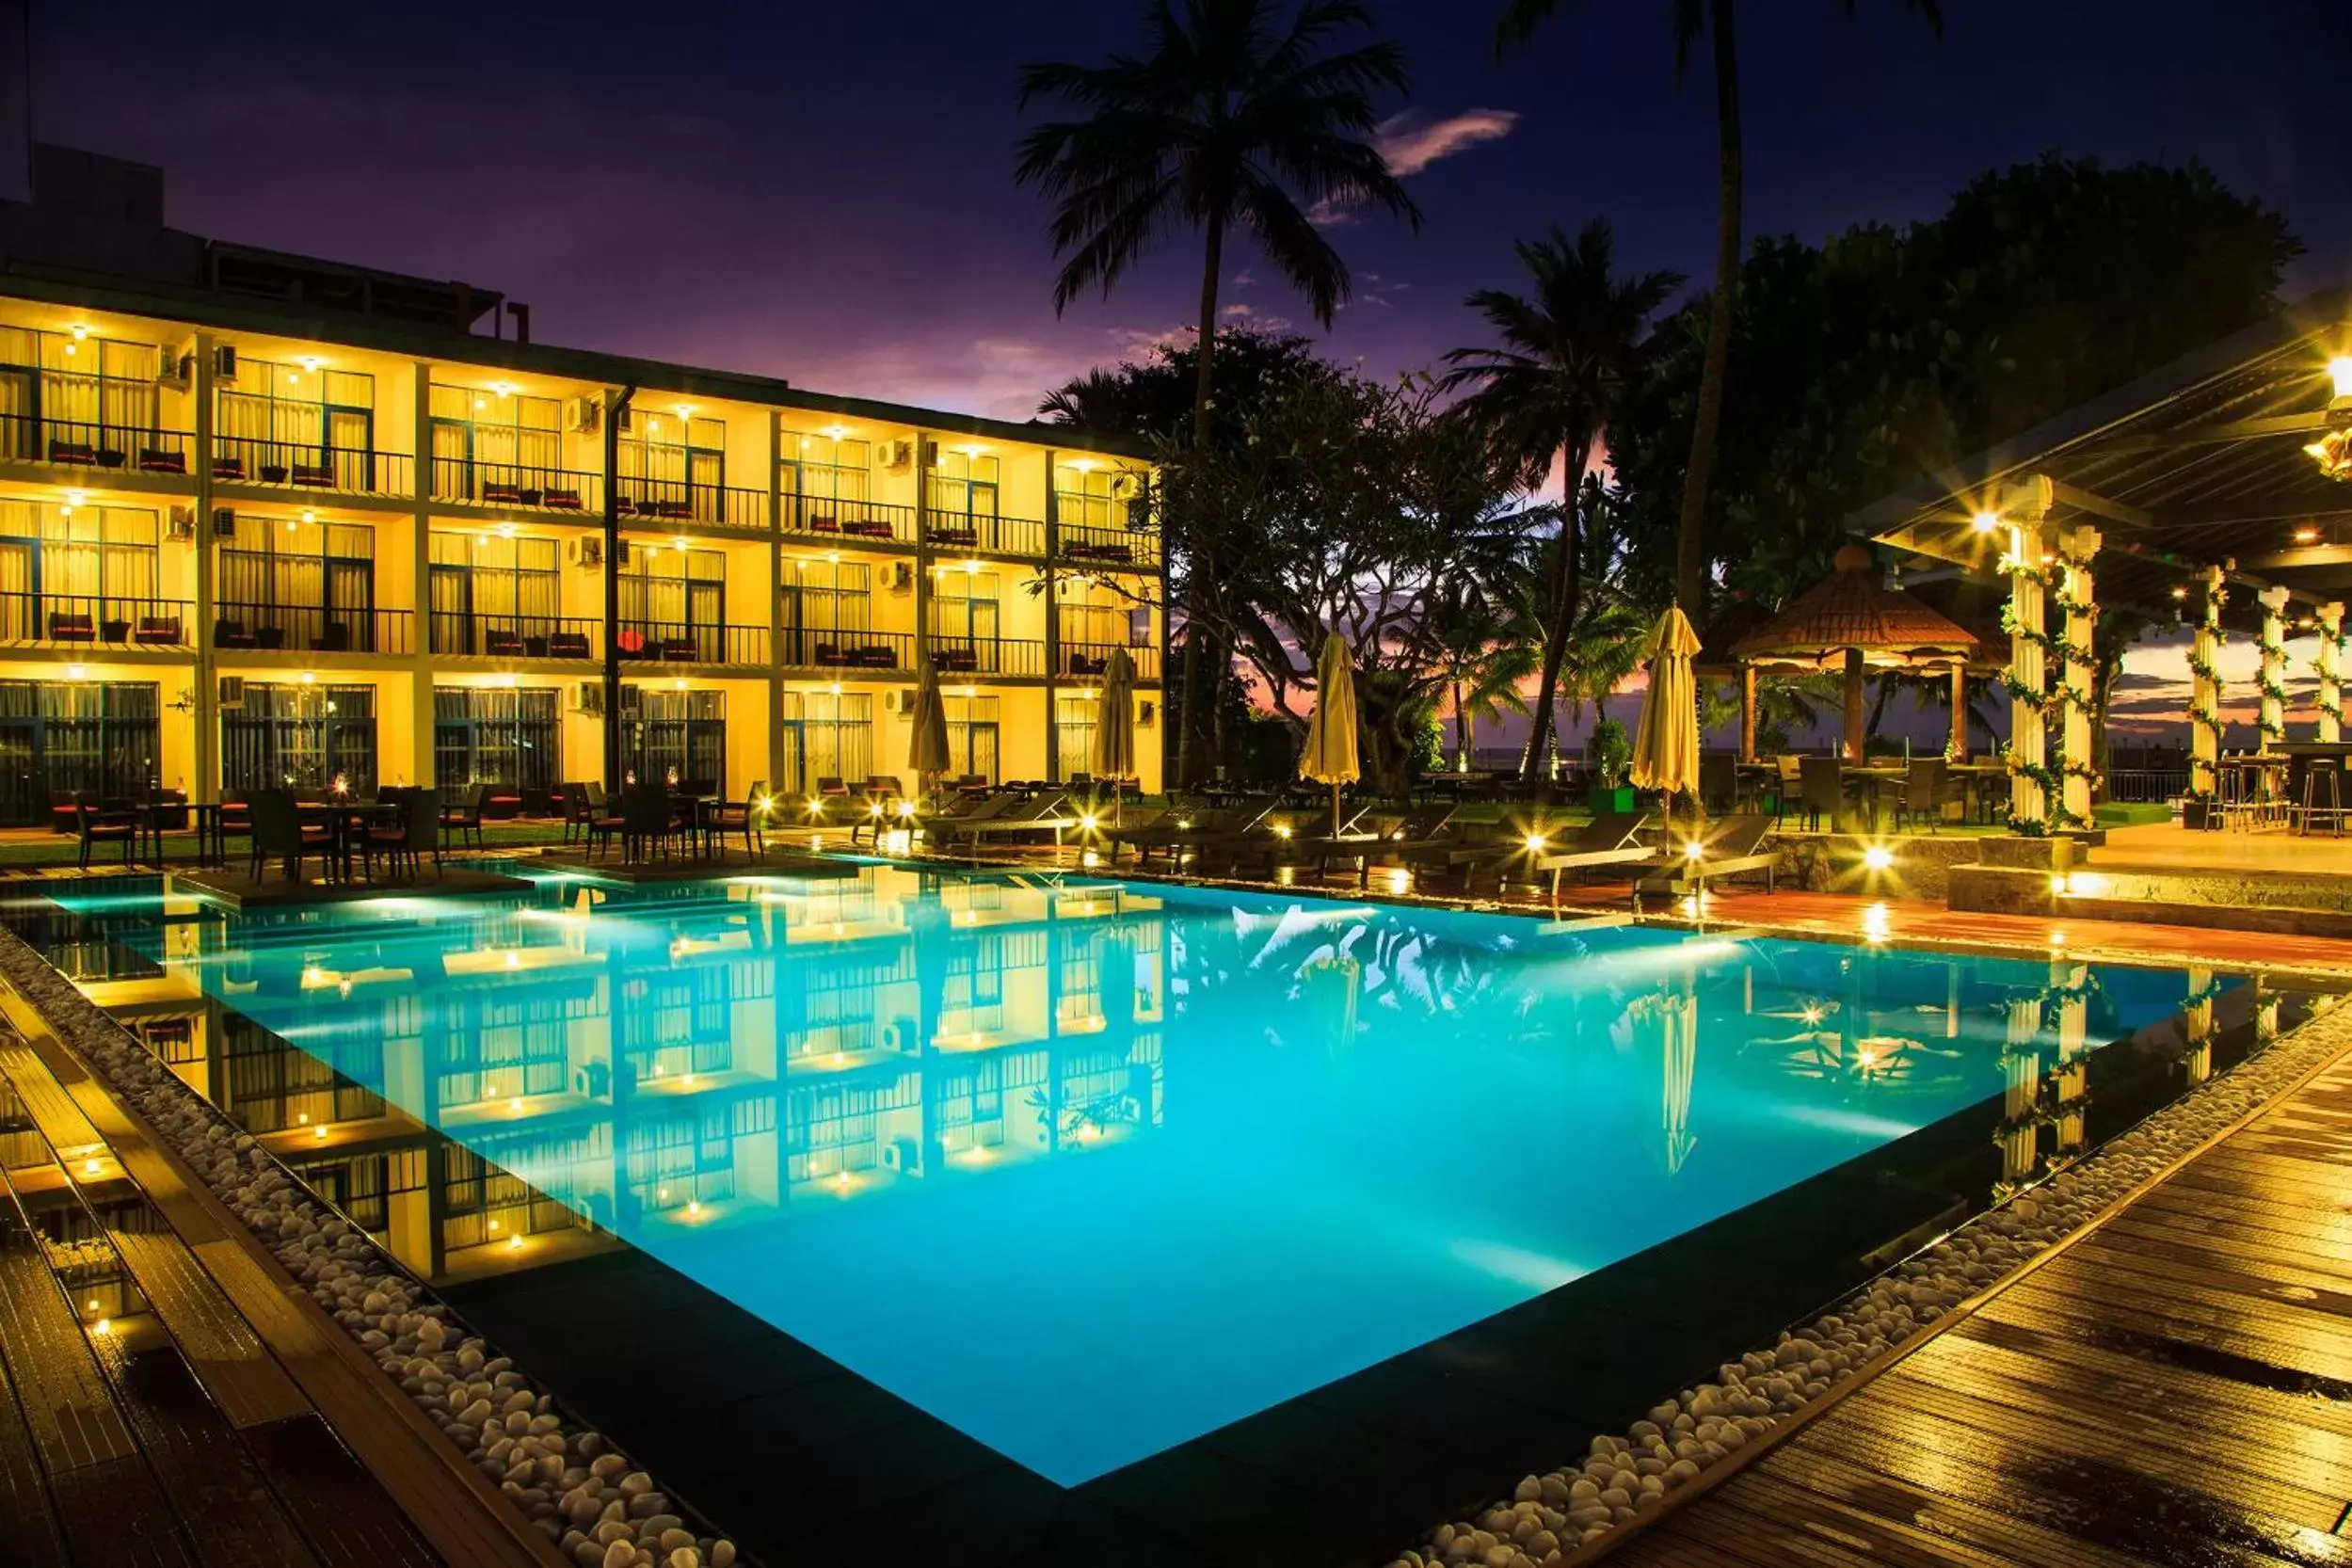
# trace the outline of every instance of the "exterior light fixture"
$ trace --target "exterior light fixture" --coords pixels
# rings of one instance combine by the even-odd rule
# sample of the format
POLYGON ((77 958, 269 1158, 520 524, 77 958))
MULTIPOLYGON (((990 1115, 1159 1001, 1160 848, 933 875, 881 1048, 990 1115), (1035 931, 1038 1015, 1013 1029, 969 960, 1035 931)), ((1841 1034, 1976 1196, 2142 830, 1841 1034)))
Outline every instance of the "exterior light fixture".
POLYGON ((2328 368, 2334 394, 2327 411, 2328 431, 2318 440, 2306 445, 2303 450, 2317 462, 2324 475, 2339 480, 2352 482, 2352 354, 2330 359, 2328 368))
POLYGON ((2049 945, 2055 948, 2063 948, 2067 943, 2067 936, 2063 930, 2053 930, 2049 936, 2049 945))
POLYGON ((86 324, 75 324, 70 328, 72 338, 77 342, 84 340, 88 337, 89 329, 86 324))
MULTIPOLYGON (((1095 812, 1082 813, 1080 819, 1080 825, 1082 832, 1091 833, 1096 829, 1098 819, 1095 812)), ((1288 839, 1290 830, 1288 824, 1278 824, 1274 830, 1278 837, 1288 839)))
POLYGON ((2330 360, 2328 368, 2332 383, 2334 398, 2340 401, 2352 401, 2352 355, 2341 355, 2330 360))
POLYGON ((328 1135, 328 1128, 322 1124, 313 1127, 313 1138, 317 1141, 324 1141, 328 1135))
POLYGON ((1989 510, 1980 510, 1975 514, 1972 520, 1972 530, 1981 535, 1990 535, 1998 528, 2000 520, 1996 514, 1989 510))
POLYGON ((308 685, 315 682, 315 672, 302 671, 298 678, 300 683, 308 685))
POLYGON ((2170 591, 2172 598, 2177 600, 2185 600, 2188 591, 2185 585, 2175 585, 2170 591))
POLYGON ((1894 854, 1887 846, 1875 844, 1865 850, 1864 859, 1865 867, 1872 872, 1880 872, 1890 869, 1894 862, 1894 854))
POLYGON ((67 680, 78 681, 87 678, 87 667, 79 664, 69 665, 67 671, 67 680))
POLYGON ((2296 528, 2293 536, 2295 542, 2301 545, 2310 545, 2318 541, 2320 535, 2316 526, 2305 525, 2296 528))
POLYGON ((1683 853, 1688 860, 1694 862, 1701 860, 1704 854, 1704 845, 1699 840, 1694 839, 1686 843, 1683 853))
POLYGON ((100 1160, 93 1158, 85 1160, 83 1169, 86 1176, 94 1176, 98 1174, 102 1167, 100 1160))
POLYGON ((1530 832, 1523 837, 1523 845, 1528 854, 1541 854, 1548 844, 1547 835, 1540 832, 1530 832))

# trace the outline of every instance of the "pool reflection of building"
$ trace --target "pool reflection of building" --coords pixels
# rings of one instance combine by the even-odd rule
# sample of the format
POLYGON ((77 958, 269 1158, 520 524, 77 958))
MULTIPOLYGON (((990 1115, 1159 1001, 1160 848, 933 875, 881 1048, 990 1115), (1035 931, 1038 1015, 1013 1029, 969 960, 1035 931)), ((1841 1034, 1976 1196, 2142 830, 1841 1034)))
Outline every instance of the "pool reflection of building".
POLYGON ((561 907, 516 908, 447 951, 407 926, 306 933, 299 923, 246 935, 248 952, 223 952, 220 927, 187 921, 168 934, 162 973, 84 983, 172 1066, 420 1273, 442 1278, 577 1255, 607 1243, 608 1233, 743 1224, 808 1203, 836 1204, 1125 1143, 1160 1124, 1165 941, 1160 901, 1129 891, 960 881, 880 867, 841 882, 743 879, 682 896, 612 902, 582 887, 561 907), (423 953, 440 966, 428 1008, 412 969, 423 953), (224 965, 206 999, 197 967, 224 965))

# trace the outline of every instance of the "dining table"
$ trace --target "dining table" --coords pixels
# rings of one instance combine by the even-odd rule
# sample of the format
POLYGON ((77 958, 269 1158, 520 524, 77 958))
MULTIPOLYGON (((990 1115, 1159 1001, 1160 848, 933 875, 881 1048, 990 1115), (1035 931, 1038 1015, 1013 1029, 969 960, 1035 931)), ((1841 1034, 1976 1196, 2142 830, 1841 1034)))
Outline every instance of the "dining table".
POLYGON ((346 883, 355 880, 355 851, 371 827, 388 821, 399 822, 403 808, 402 800, 366 800, 354 797, 313 802, 296 802, 297 820, 326 824, 330 835, 328 863, 330 880, 346 883))
POLYGON ((227 858, 220 803, 153 800, 136 804, 132 808, 136 834, 135 853, 138 859, 160 868, 165 864, 164 834, 184 821, 196 833, 199 865, 218 865, 227 858))

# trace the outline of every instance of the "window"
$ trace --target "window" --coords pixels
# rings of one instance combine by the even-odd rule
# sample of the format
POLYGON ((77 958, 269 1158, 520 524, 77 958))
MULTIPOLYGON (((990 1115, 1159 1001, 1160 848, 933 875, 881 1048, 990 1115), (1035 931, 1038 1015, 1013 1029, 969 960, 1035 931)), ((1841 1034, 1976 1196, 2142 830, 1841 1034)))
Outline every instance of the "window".
POLYGON ((131 797, 159 782, 158 687, 152 682, 0 680, 0 824, 23 825, 48 822, 51 792, 87 792, 103 799, 131 797))
POLYGON ((1125 475, 1083 459, 1056 467, 1056 484, 1059 522, 1064 526, 1104 531, 1125 531, 1128 525, 1128 504, 1121 493, 1125 475))
POLYGON ((217 388, 216 446, 218 456, 242 461, 246 478, 284 483, 296 466, 328 469, 333 488, 362 491, 376 488, 373 449, 374 376, 363 373, 321 369, 248 358, 239 361, 237 386, 217 388))
POLYGON ((977 776, 992 785, 999 782, 1000 738, 1000 698, 993 696, 944 697, 951 773, 977 776))
POLYGON ((559 546, 552 538, 502 536, 494 533, 435 532, 431 536, 430 596, 432 651, 459 654, 531 653, 530 641, 538 640, 537 656, 546 656, 546 639, 561 629, 559 546))
POLYGON ((435 690, 435 776, 444 792, 473 784, 488 783, 514 789, 551 789, 559 781, 559 707, 557 691, 549 688, 441 687, 435 690))
POLYGON ((154 344, 14 328, 0 328, 0 457, 39 459, 50 456, 51 441, 89 448, 91 462, 99 452, 121 453, 127 464, 140 446, 154 444, 159 423, 158 352, 154 344))
POLYGON ((622 503, 638 514, 671 520, 724 520, 726 426, 720 420, 632 408, 626 415, 616 440, 617 476, 622 503))
POLYGON ((998 636, 1000 574, 991 570, 970 571, 958 569, 937 572, 935 591, 929 601, 932 634, 940 639, 992 640, 998 636))
POLYGON ((156 613, 157 519, 152 511, 88 505, 70 506, 0 499, 0 640, 25 641, 48 637, 54 615, 86 615, 96 620, 123 620, 156 613))
MULTIPOLYGON (((849 503, 853 507, 869 500, 872 465, 871 446, 867 440, 835 437, 825 433, 784 432, 779 482, 784 496, 804 498, 810 503, 849 503)), ((813 516, 824 509, 813 504, 807 508, 813 516)))
POLYGON ((726 731, 725 693, 712 690, 682 691, 624 684, 621 693, 622 765, 637 781, 694 783, 716 793, 725 793, 726 731))
POLYGON ((246 792, 263 789, 324 790, 340 776, 354 792, 373 792, 377 782, 376 693, 373 685, 280 684, 248 680, 244 688, 245 707, 222 712, 222 787, 246 792))
POLYGON ((577 478, 565 470, 560 404, 557 399, 436 383, 429 392, 433 494, 440 499, 479 502, 519 501, 522 491, 568 490, 579 499, 577 478))
POLYGON ((822 779, 861 779, 874 772, 872 694, 788 691, 782 693, 779 726, 785 756, 781 788, 812 793, 822 779))
POLYGON ((1092 772, 1095 732, 1098 720, 1098 702, 1090 696, 1064 696, 1056 698, 1058 776, 1064 780, 1092 772))
POLYGON ((374 528, 360 524, 316 524, 257 520, 249 536, 241 526, 237 543, 220 549, 219 617, 244 634, 280 633, 279 642, 262 644, 338 651, 376 650, 374 528))
POLYGON ((634 543, 618 573, 618 600, 622 623, 618 638, 623 657, 659 654, 663 642, 684 639, 695 643, 698 657, 714 663, 723 656, 726 561, 722 551, 634 543))
POLYGON ((974 520, 993 520, 999 515, 1000 466, 997 457, 954 448, 940 452, 931 481, 933 520, 937 529, 952 536, 960 529, 973 531, 974 520))

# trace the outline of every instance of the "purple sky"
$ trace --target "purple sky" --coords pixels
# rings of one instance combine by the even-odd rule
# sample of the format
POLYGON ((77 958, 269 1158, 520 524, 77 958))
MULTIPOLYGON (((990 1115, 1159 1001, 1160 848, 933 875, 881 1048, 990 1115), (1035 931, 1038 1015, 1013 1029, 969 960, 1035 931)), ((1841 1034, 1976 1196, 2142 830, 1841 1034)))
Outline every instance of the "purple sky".
MULTIPOLYGON (((1196 307, 1196 247, 1180 242, 1105 302, 1088 299, 1056 320, 1040 205, 1012 184, 1015 67, 1037 58, 1092 59, 1135 41, 1134 11, 1116 0, 893 6, 647 5, 207 6, 34 0, 35 134, 167 167, 171 222, 199 232, 475 282, 530 302, 539 340, 789 376, 810 387, 1024 418, 1045 388, 1184 326, 1196 307)), ((2343 35, 2329 1, 1946 0, 1948 37, 1941 46, 1893 0, 1867 0, 1850 25, 1824 0, 1744 8, 1751 227, 1815 237, 1857 219, 1929 216, 1969 174, 2053 147, 2110 159, 2203 157, 2230 184, 2281 207, 2312 248, 2290 291, 2352 280, 2352 218, 2327 39, 2343 35)), ((1460 300, 1474 286, 1515 283, 1512 240, 1608 216, 1625 265, 1707 271, 1714 215, 1711 114, 1703 78, 1675 92, 1662 4, 1567 4, 1537 47, 1504 68, 1491 58, 1492 0, 1392 4, 1383 16, 1410 55, 1416 84, 1384 142, 1428 220, 1418 237, 1384 219, 1334 228, 1359 282, 1326 347, 1379 372, 1421 365, 1476 334, 1460 300)), ((1228 298, 1259 321, 1306 320, 1302 305, 1244 254, 1229 266, 1228 298)), ((10 59, 4 145, 21 154, 22 65, 10 59)), ((8 156, 0 192, 21 182, 22 156, 8 156)))

